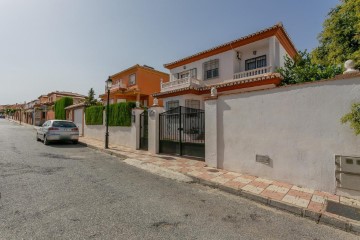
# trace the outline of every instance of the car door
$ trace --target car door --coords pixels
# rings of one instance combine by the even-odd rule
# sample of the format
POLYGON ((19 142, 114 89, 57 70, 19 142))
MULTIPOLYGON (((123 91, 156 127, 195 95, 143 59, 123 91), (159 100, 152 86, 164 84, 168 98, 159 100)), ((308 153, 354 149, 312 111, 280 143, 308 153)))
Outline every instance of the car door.
POLYGON ((48 126, 50 125, 50 121, 45 122, 42 126, 41 126, 39 130, 39 135, 41 136, 39 136, 42 140, 44 139, 44 135, 48 126))

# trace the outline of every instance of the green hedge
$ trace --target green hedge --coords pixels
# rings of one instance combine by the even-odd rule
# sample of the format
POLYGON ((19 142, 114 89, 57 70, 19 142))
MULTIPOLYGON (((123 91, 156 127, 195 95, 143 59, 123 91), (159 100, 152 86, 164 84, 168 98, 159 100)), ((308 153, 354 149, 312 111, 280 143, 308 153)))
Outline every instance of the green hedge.
POLYGON ((87 108, 86 107, 85 113, 86 125, 102 125, 103 123, 103 106, 92 106, 87 108))
POLYGON ((69 97, 62 97, 62 98, 56 101, 55 102, 54 108, 55 114, 55 119, 67 120, 66 119, 66 113, 65 108, 73 104, 73 98, 69 97))
POLYGON ((131 118, 132 112, 131 114, 132 109, 136 107, 136 106, 135 102, 121 102, 123 103, 118 103, 109 105, 109 126, 131 126, 131 118))

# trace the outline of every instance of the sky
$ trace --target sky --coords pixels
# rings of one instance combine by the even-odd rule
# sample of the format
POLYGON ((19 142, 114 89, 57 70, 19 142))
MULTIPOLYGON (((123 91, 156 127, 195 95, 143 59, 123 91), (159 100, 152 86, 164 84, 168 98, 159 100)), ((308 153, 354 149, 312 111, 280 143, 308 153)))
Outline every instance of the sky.
POLYGON ((318 45, 317 35, 322 31, 322 24, 331 8, 339 4, 339 0, 218 0, 0 0, 0 105, 20 103, 33 100, 52 91, 69 91, 87 95, 90 88, 94 88, 96 95, 103 93, 106 78, 111 75, 136 64, 152 66, 158 70, 168 72, 162 65, 271 26, 281 21, 298 50, 308 49, 310 51, 318 45))

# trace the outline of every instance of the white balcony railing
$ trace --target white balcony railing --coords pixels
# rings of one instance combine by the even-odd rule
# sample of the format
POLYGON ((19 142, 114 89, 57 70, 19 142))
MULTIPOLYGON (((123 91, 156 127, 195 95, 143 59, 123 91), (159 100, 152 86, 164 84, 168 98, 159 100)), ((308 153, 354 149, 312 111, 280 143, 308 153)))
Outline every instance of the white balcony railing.
POLYGON ((126 85, 121 81, 123 80, 119 80, 119 81, 113 84, 110 90, 112 91, 117 90, 122 88, 126 88, 126 85))
POLYGON ((246 71, 235 73, 233 78, 236 80, 244 78, 248 78, 253 76, 267 74, 272 72, 272 66, 266 66, 268 67, 259 68, 246 71))
POLYGON ((203 81, 195 78, 189 77, 185 77, 187 78, 177 79, 168 82, 162 83, 161 84, 161 92, 164 92, 179 89, 188 87, 192 86, 195 87, 199 87, 203 86, 203 81))

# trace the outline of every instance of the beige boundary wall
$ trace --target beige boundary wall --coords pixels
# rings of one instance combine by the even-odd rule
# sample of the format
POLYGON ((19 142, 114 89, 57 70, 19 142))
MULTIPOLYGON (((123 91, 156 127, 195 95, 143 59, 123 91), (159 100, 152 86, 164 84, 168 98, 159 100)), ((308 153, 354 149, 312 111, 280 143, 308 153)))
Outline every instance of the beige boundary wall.
MULTIPOLYGON (((132 122, 132 126, 128 127, 114 126, 109 126, 109 144, 119 145, 127 147, 134 149, 139 149, 139 136, 140 132, 139 129, 140 128, 139 123, 139 115, 144 111, 141 109, 132 109, 132 113, 135 117, 136 121, 132 122)), ((106 129, 105 124, 105 110, 104 113, 104 118, 103 125, 86 125, 86 113, 85 115, 84 132, 84 136, 87 137, 103 141, 105 142, 105 133, 106 129)))
POLYGON ((336 183, 335 174, 335 155, 360 156, 360 137, 354 135, 348 124, 344 125, 340 123, 340 118, 349 111, 352 103, 360 101, 360 74, 353 75, 343 75, 338 79, 317 82, 244 93, 220 95, 205 102, 206 125, 206 162, 211 166, 287 182, 320 190, 335 192, 336 183), (269 156, 271 160, 269 166, 255 161, 257 154, 269 156))

